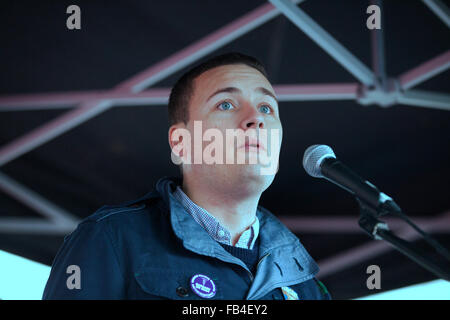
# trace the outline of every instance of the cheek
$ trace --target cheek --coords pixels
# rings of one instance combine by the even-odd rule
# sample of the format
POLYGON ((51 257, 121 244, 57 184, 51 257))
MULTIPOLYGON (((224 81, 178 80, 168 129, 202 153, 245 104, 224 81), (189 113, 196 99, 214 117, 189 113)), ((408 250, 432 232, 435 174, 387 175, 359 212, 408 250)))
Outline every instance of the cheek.
POLYGON ((219 140, 224 149, 228 148, 226 138, 226 131, 227 127, 225 126, 223 121, 209 119, 202 121, 201 142, 198 142, 198 145, 201 145, 203 151, 210 144, 219 140), (204 135, 209 131, 207 130, 211 130, 209 134, 204 135), (221 133, 219 134, 217 133, 217 129, 221 133), (213 138, 210 137, 213 136, 213 138))
POLYGON ((281 141, 283 134, 283 129, 280 121, 274 121, 272 122, 267 124, 267 128, 269 133, 272 131, 277 131, 281 141))

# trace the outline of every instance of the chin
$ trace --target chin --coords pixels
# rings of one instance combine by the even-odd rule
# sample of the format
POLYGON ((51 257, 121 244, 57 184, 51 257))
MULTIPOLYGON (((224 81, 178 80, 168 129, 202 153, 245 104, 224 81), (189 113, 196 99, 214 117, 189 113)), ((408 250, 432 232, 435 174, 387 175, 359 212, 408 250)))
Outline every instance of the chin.
POLYGON ((220 185, 229 187, 238 188, 243 187, 247 189, 251 192, 262 192, 268 188, 274 180, 275 174, 269 175, 262 175, 260 170, 264 167, 259 164, 231 164, 233 165, 196 166, 191 167, 193 170, 192 175, 198 177, 202 177, 201 180, 208 180, 214 187, 219 187, 220 185))
POLYGON ((265 175, 261 174, 261 169, 264 168, 260 165, 243 165, 240 169, 237 175, 239 182, 249 184, 253 183, 255 187, 263 191, 269 187, 274 180, 275 174, 265 175))

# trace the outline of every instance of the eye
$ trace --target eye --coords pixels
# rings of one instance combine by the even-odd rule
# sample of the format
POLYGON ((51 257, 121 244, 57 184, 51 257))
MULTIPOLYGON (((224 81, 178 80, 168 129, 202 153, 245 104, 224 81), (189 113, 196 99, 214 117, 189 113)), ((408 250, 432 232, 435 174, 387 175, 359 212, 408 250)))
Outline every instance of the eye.
POLYGON ((270 114, 272 112, 270 106, 266 105, 262 105, 261 104, 260 109, 262 113, 270 114))
POLYGON ((223 102, 221 102, 218 106, 219 109, 223 110, 227 111, 225 110, 229 110, 235 107, 229 102, 225 101, 223 102))

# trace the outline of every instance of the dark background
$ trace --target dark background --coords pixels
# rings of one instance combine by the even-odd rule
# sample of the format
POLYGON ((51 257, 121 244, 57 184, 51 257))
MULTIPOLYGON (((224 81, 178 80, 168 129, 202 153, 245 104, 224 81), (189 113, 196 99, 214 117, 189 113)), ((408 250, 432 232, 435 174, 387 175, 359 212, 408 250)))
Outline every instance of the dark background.
MULTIPOLYGON (((9 1, 0 3, 0 95, 108 89, 187 46, 264 3, 264 1, 78 1, 9 1), (66 28, 66 9, 71 3, 81 7, 82 30, 71 31, 66 28)), ((450 117, 447 111, 396 105, 389 108, 360 105, 353 101, 280 102, 280 112, 284 130, 279 172, 273 184, 263 195, 260 203, 278 216, 307 217, 353 217, 357 226, 358 206, 350 195, 327 182, 309 177, 301 167, 303 152, 311 144, 323 143, 331 146, 341 160, 395 199, 409 217, 426 219, 435 217, 449 210, 450 117)), ((171 163, 167 134, 167 111, 165 105, 157 106, 115 107, 32 151, 4 165, 1 171, 79 218, 87 217, 103 204, 115 204, 141 196, 153 188, 159 177, 178 174, 178 169, 171 163)), ((238 51, 255 56, 265 64, 273 84, 293 84, 357 82, 352 76, 287 19, 281 15, 216 51, 213 55, 230 51, 238 51)), ((444 52, 449 49, 449 30, 420 0, 384 1, 384 23, 387 73, 394 77, 444 52)), ((394 250, 321 278, 335 299, 354 298, 434 279, 433 275, 394 250), (372 264, 380 265, 382 275, 382 290, 374 292, 366 288, 366 267, 372 264)), ((370 32, 366 27, 368 1, 309 0, 299 5, 310 16, 370 68, 371 64, 370 32)), ((0 249, 50 265, 63 240, 63 236, 6 234, 0 234, 0 249)), ((335 255, 373 240, 363 233, 311 232, 298 233, 299 238, 318 263, 335 255)), ((70 110, 9 111, 0 113, 0 147, 70 110)), ((0 215, 4 217, 40 217, 35 212, 0 192, 0 215)), ((414 88, 449 93, 449 72, 444 72, 414 88)), ((157 83, 152 87, 171 87, 185 69, 157 83)), ((434 235, 445 247, 450 248, 450 232, 434 235)))

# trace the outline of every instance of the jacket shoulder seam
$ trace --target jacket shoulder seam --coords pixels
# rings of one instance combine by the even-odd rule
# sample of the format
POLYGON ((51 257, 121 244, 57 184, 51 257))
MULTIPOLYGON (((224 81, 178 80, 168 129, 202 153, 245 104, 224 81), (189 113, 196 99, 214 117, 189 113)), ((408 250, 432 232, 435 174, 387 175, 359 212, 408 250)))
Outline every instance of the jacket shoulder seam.
POLYGON ((144 204, 142 204, 137 207, 123 207, 115 208, 108 210, 110 212, 104 213, 106 214, 102 216, 95 219, 95 222, 98 222, 103 220, 113 215, 125 212, 138 211, 144 209, 146 205, 144 204))

